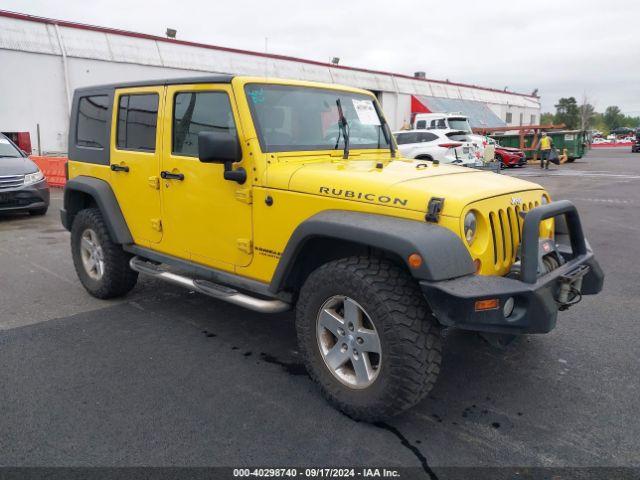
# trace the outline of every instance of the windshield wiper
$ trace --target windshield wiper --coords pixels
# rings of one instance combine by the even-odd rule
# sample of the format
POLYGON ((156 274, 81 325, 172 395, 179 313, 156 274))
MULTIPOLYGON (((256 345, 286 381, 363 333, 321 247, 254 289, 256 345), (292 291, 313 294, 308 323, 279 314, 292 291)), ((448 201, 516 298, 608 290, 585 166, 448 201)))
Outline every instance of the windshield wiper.
POLYGON ((382 128, 384 131, 387 142, 388 141, 391 159, 396 157, 396 148, 390 126, 388 124, 385 117, 379 113, 379 116, 382 122, 382 128))
POLYGON ((344 115, 343 110, 341 104, 341 100, 338 98, 336 101, 339 117, 339 121, 338 123, 339 127, 342 132, 344 139, 344 148, 343 159, 348 159, 349 153, 349 142, 348 123, 344 115))
POLYGON ((23 157, 12 155, 0 155, 0 158, 21 158, 23 157))

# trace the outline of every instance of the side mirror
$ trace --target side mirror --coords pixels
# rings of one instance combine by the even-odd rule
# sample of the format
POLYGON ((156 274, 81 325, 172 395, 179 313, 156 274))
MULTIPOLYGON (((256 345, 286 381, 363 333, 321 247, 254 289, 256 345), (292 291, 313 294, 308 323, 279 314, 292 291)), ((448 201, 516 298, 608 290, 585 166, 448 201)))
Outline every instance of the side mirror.
POLYGON ((241 160, 241 151, 239 142, 236 135, 228 131, 207 131, 198 133, 198 148, 199 158, 201 162, 210 163, 219 163, 236 162, 241 160))
POLYGON ((235 170, 232 169, 232 163, 242 160, 242 153, 238 139, 236 135, 229 131, 208 131, 198 133, 198 154, 200 162, 209 163, 224 163, 224 178, 241 184, 245 183, 247 175, 245 169, 241 167, 235 170))

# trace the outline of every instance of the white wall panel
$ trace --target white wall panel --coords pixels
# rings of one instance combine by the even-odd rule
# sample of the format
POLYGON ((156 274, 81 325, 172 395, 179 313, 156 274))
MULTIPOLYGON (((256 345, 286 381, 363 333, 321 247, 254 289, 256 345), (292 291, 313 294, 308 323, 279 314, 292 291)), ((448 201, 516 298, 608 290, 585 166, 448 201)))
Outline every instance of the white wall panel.
POLYGON ((72 57, 77 57, 111 61, 109 60, 114 60, 111 54, 106 34, 99 32, 79 29, 67 28, 61 27, 60 33, 67 56, 72 57))
POLYGON ((4 50, 0 50, 0 65, 8 71, 25 73, 1 76, 0 115, 0 131, 30 131, 32 146, 35 150, 37 146, 36 125, 40 123, 42 149, 48 152, 65 152, 67 143, 68 117, 61 57, 55 56, 4 50))
POLYGON ((34 22, 28 22, 17 19, 2 17, 0 20, 0 48, 5 49, 29 52, 33 52, 53 54, 60 54, 60 51, 53 26, 34 22))

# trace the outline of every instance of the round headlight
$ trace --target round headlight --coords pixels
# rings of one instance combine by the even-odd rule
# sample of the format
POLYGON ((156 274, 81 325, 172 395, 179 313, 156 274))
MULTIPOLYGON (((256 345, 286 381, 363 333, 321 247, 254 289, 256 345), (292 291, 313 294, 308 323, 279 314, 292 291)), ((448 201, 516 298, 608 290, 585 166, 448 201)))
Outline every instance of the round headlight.
POLYGON ((546 194, 543 194, 541 198, 541 205, 545 205, 545 204, 549 203, 549 202, 548 198, 546 194))
POLYGON ((473 211, 469 211, 466 215, 464 219, 464 235, 467 242, 469 246, 471 246, 476 236, 477 224, 477 220, 476 215, 473 211))

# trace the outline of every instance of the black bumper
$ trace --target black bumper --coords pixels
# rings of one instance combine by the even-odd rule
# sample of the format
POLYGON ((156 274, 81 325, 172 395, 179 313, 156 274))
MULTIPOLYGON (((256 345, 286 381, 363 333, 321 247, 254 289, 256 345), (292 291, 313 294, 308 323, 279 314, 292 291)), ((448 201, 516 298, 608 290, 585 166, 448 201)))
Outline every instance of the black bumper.
POLYGON ((0 212, 11 211, 25 211, 41 209, 49 206, 50 198, 50 194, 48 184, 44 180, 35 184, 7 189, 0 189, 0 212))
POLYGON ((554 329, 560 305, 557 300, 560 294, 561 285, 577 271, 588 271, 582 278, 581 295, 592 295, 600 292, 603 285, 604 275, 584 237, 577 211, 571 202, 560 201, 536 208, 527 213, 524 223, 521 256, 522 268, 517 278, 472 275, 440 282, 421 281, 420 285, 434 314, 442 325, 478 331, 515 334, 528 333, 545 333, 554 329), (565 215, 567 233, 559 232, 555 238, 567 241, 560 247, 567 262, 546 275, 538 276, 538 234, 540 221, 558 215, 565 215), (476 301, 498 298, 497 309, 476 311, 476 301), (512 314, 505 318, 503 307, 508 298, 513 298, 515 305, 512 314))

